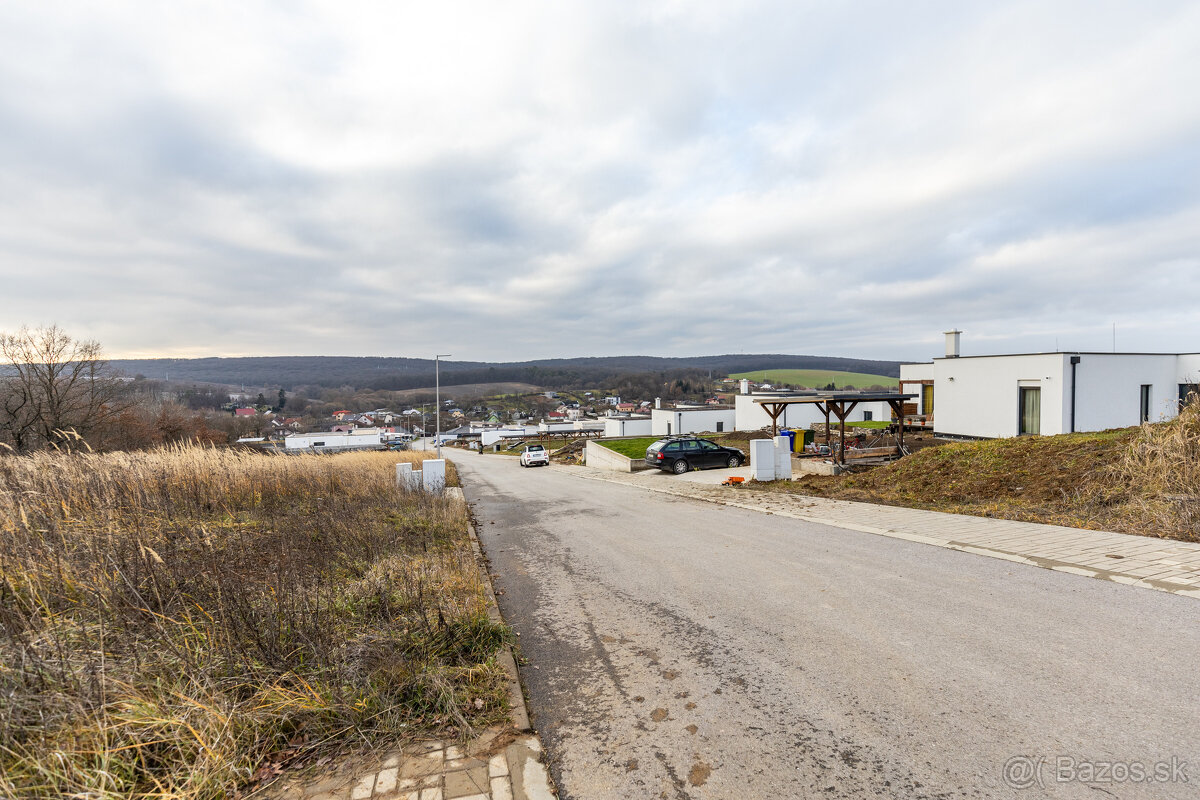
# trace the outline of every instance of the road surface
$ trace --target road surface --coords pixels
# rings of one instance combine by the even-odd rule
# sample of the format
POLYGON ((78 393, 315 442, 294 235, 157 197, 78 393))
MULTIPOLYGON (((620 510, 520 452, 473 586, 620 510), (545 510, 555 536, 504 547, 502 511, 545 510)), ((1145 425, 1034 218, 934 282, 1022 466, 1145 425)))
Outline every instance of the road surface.
POLYGON ((534 724, 545 740, 563 799, 645 798, 956 797, 1200 797, 1200 754, 1195 740, 1200 712, 1200 601, 896 540, 579 478, 560 468, 521 469, 516 458, 444 450, 458 465, 494 575, 502 612, 519 637, 534 724), (1163 781, 1133 784, 1142 769, 1163 781), (1102 779, 1087 785, 1087 769, 1102 779))

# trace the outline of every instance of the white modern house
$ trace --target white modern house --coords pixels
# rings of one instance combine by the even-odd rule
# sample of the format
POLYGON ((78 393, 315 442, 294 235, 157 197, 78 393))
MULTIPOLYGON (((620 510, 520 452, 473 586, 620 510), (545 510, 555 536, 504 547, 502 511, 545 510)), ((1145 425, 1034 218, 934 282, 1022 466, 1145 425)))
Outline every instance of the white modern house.
POLYGON ((650 435, 663 436, 678 434, 723 432, 734 430, 736 413, 734 408, 717 408, 697 406, 697 407, 656 408, 651 411, 651 428, 650 435))
MULTIPOLYGON (((753 431, 771 427, 772 420, 759 401, 766 399, 784 399, 802 394, 820 394, 816 392, 806 393, 769 391, 751 391, 748 381, 742 380, 739 394, 735 396, 735 431, 753 431)), ((825 414, 812 404, 796 404, 787 406, 780 417, 778 424, 780 428, 804 429, 818 423, 825 424, 825 414)), ((887 402, 865 402, 857 405, 847 418, 847 421, 889 421, 893 414, 887 402)))
POLYGON ((285 451, 295 453, 308 451, 319 452, 328 452, 365 449, 378 449, 382 447, 387 433, 379 428, 369 428, 343 432, 329 432, 298 434, 289 435, 284 440, 285 451))
POLYGON ((1069 352, 974 356, 960 356, 960 331, 947 331, 945 356, 926 363, 901 365, 901 387, 905 392, 921 385, 919 414, 932 417, 936 436, 971 439, 1105 430, 1172 418, 1189 393, 1200 391, 1200 353, 1169 354, 1159 353, 1069 352))
POLYGON ((653 434, 652 419, 646 416, 626 416, 604 418, 604 438, 614 438, 632 436, 649 436, 653 434))

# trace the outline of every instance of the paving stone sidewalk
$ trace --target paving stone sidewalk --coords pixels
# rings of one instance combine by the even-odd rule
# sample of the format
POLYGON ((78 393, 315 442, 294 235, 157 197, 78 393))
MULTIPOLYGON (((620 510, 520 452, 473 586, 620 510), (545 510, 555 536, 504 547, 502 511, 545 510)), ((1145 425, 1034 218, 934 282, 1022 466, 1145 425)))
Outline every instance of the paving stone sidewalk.
POLYGON ((317 777, 296 776, 282 779, 255 796, 275 800, 553 800, 548 773, 541 759, 541 747, 537 737, 530 734, 513 736, 511 730, 493 728, 465 745, 428 741, 385 752, 376 757, 365 757, 341 763, 335 770, 317 777))
POLYGON ((1200 544, 1110 532, 972 516, 720 486, 718 471, 676 476, 657 471, 621 473, 586 467, 553 465, 554 469, 583 478, 620 483, 655 491, 825 524, 830 526, 898 538, 1105 580, 1200 598, 1200 544))

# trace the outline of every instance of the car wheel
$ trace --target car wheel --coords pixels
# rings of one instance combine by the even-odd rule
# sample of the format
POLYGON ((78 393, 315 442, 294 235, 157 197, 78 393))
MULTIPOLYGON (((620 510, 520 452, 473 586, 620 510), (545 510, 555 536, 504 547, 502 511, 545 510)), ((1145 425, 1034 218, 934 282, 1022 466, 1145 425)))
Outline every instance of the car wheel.
POLYGON ((690 470, 687 461, 683 459, 678 459, 672 463, 672 471, 676 474, 683 474, 690 470))
POLYGON ((735 455, 730 457, 727 463, 729 468, 736 468, 741 466, 742 462, 741 458, 735 455))

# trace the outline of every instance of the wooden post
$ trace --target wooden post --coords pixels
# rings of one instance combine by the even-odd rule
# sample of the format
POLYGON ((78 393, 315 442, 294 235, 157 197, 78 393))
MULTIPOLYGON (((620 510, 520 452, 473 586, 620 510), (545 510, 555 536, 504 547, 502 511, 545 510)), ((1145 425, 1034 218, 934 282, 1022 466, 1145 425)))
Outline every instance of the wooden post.
POLYGON ((786 408, 786 404, 780 403, 762 403, 763 407, 771 418, 772 422, 772 438, 778 435, 778 419, 781 414, 786 408))
POLYGON ((903 399, 898 400, 888 400, 889 404, 897 416, 899 425, 898 442, 899 455, 903 456, 904 419, 903 408, 903 399))
POLYGON ((838 460, 841 465, 845 466, 845 432, 846 428, 845 423, 846 418, 858 404, 858 401, 853 401, 847 406, 844 401, 837 401, 836 407, 833 400, 828 404, 833 407, 834 414, 838 417, 840 425, 840 452, 838 460))

